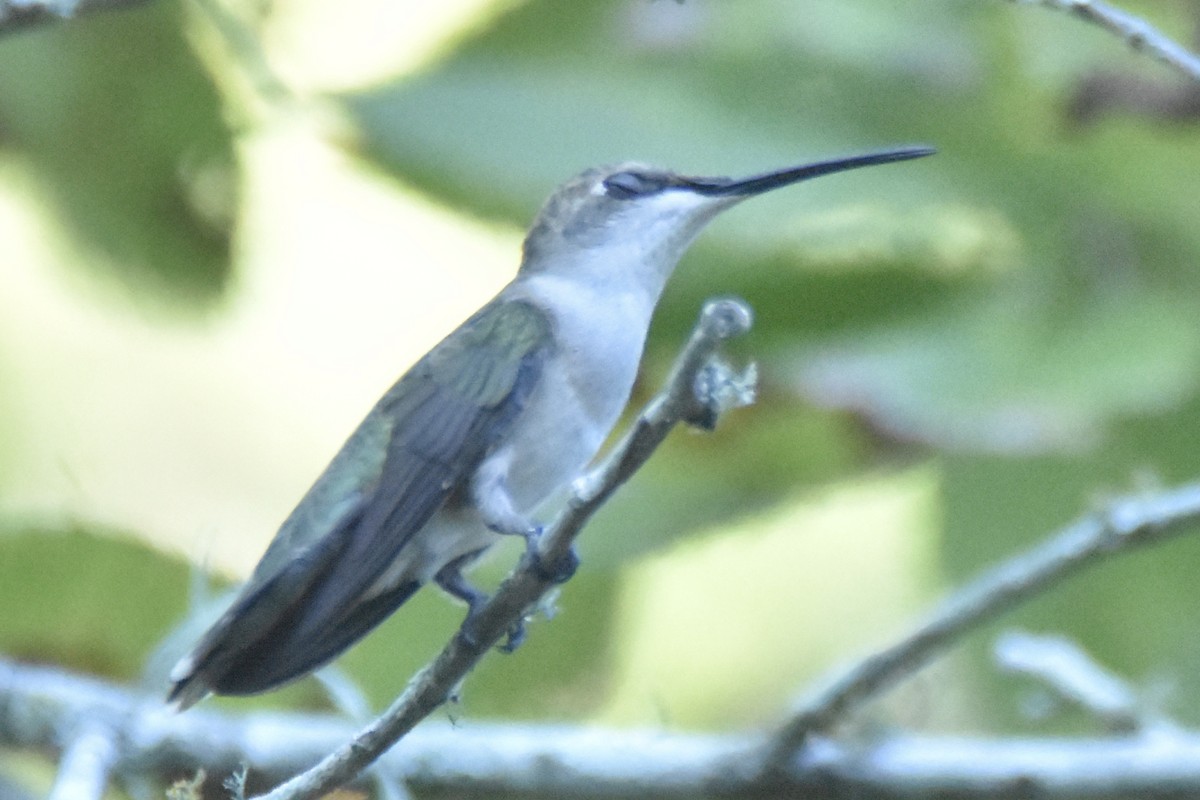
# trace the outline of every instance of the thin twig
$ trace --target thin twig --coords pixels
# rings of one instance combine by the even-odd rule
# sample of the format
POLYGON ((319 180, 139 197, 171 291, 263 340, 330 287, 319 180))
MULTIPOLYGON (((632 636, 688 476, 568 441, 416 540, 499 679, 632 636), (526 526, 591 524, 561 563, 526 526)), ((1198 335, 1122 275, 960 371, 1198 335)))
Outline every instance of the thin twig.
POLYGON ((1170 723, 1149 711, 1128 683, 1099 665, 1076 643, 1065 637, 1036 635, 1021 631, 1010 631, 997 639, 993 649, 997 664, 1007 672, 1022 675, 1038 682, 1059 699, 1082 709, 1099 721, 1107 731, 1116 734, 1130 734, 1170 723))
MULTIPOLYGON (((315 672, 313 676, 321 685, 334 708, 357 726, 365 724, 373 717, 368 700, 359 686, 337 664, 331 664, 315 672)), ((371 777, 375 783, 379 800, 408 800, 411 795, 396 777, 381 770, 376 763, 370 770, 371 777)))
POLYGON ((666 388, 639 417, 632 431, 595 473, 578 482, 566 506, 541 537, 536 560, 527 554, 490 600, 475 614, 469 637, 460 631, 439 655, 412 680, 404 692, 382 716, 312 768, 263 796, 265 800, 305 800, 321 796, 355 777, 443 702, 474 666, 554 586, 543 565, 558 565, 570 557, 571 545, 593 513, 644 462, 676 423, 699 415, 698 403, 705 405, 715 400, 696 397, 697 377, 724 340, 747 332, 751 319, 750 310, 738 300, 709 300, 666 388))
POLYGON ((55 782, 49 795, 49 800, 100 800, 105 794, 113 768, 119 754, 117 735, 110 720, 92 719, 86 721, 73 731, 65 747, 55 782))
POLYGON ((1193 484, 1150 496, 1126 498, 1112 503, 1106 511, 1081 519, 1042 544, 994 568, 946 599, 925 622, 900 640, 828 679, 823 687, 802 701, 777 733, 765 765, 768 772, 779 768, 815 733, 825 731, 933 659, 967 633, 1090 564, 1118 553, 1164 541, 1200 520, 1200 484, 1193 484))
POLYGON ((1175 69, 1192 80, 1200 81, 1200 57, 1168 37, 1143 19, 1098 0, 1007 0, 1019 4, 1046 6, 1073 14, 1114 34, 1134 50, 1146 53, 1175 69))

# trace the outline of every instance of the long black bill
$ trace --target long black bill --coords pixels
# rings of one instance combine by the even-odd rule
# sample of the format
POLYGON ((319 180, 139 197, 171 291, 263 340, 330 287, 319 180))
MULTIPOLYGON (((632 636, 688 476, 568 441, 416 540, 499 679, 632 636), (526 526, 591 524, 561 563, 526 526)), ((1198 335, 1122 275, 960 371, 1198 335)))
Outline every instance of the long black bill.
POLYGON ((856 168, 908 160, 933 155, 937 150, 928 146, 907 146, 876 152, 825 160, 757 175, 742 179, 714 178, 684 179, 685 185, 697 193, 710 196, 751 196, 804 180, 856 168))

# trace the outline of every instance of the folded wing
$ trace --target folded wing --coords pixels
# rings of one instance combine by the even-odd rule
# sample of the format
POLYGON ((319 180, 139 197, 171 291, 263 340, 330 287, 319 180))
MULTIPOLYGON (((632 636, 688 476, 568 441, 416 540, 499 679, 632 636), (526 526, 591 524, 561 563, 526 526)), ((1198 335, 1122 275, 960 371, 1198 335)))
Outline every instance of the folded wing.
POLYGON ((420 587, 411 581, 369 597, 368 592, 409 541, 467 480, 520 414, 537 382, 552 341, 549 318, 532 304, 490 303, 438 345, 397 382, 369 414, 281 528, 237 600, 172 672, 171 700, 185 708, 209 692, 248 694, 270 689, 326 663, 384 619, 420 587))

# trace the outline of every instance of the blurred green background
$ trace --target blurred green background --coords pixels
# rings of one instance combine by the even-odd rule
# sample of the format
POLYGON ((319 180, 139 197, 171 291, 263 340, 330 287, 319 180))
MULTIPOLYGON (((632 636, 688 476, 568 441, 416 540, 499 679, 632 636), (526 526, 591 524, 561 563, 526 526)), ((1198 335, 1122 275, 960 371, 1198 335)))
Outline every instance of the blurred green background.
MULTIPOLYGON (((733 354, 760 362, 762 399, 706 435, 678 432, 583 535, 583 567, 516 655, 489 658, 468 681, 457 715, 733 730, 769 724, 809 680, 898 633, 938 596, 1117 492, 1194 478, 1200 470, 1200 224, 1200 138, 1186 108, 1196 89, 1104 33, 1061 14, 1001 2, 845 0, 573 0, 231 4, 164 1, 0 37, 0 654, 163 687, 162 657, 146 659, 189 608, 189 560, 224 584, 247 574, 279 523, 356 423, 394 377, 512 276, 524 227, 553 186, 589 165, 636 158, 695 174, 738 174, 892 144, 933 143, 936 158, 829 178, 750 203, 716 222, 683 262, 659 309, 635 402, 654 392, 706 296, 737 293, 756 307, 758 325, 733 354)), ((1001 623, 1069 634, 1184 721, 1200 721, 1199 541, 1182 541, 1106 565, 1054 590, 1001 623)), ((880 722, 935 731, 1067 730, 1078 721, 1020 718, 1021 687, 996 676, 989 660, 989 629, 871 712, 880 722)), ((428 591, 338 662, 378 707, 392 697, 455 629, 463 610, 428 591)), ((1200 3, 1124 3, 1184 42, 1200 19, 1200 3)), ((313 680, 258 700, 216 701, 233 709, 327 703, 313 680)), ((496 583, 517 555, 511 548, 478 572, 480 583, 496 583)))

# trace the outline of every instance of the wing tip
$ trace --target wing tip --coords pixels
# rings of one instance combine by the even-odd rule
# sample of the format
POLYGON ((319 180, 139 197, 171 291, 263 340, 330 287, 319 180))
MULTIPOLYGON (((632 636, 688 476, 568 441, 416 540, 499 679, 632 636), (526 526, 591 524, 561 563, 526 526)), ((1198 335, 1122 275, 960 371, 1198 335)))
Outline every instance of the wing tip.
POLYGON ((175 713, 182 713, 203 699, 212 691, 196 670, 196 665, 193 656, 189 655, 180 660, 171 671, 169 678, 172 685, 166 700, 169 709, 175 713))

